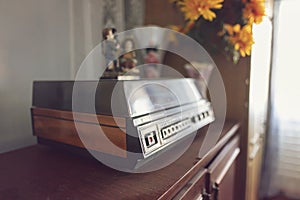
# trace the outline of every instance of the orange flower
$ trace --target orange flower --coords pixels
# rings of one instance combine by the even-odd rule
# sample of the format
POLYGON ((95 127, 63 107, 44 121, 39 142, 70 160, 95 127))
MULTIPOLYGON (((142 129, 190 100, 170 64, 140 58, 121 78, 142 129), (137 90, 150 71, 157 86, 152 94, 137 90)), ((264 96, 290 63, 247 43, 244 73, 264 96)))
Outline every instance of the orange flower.
POLYGON ((249 23, 253 23, 253 22, 258 24, 258 23, 262 22, 263 17, 265 14, 265 5, 264 7, 265 1, 263 0, 250 0, 245 2, 245 7, 243 10, 243 17, 248 20, 249 23))
POLYGON ((222 8, 222 2, 225 0, 183 0, 177 3, 181 6, 180 10, 184 13, 185 17, 185 19, 191 21, 195 21, 201 16, 203 16, 204 19, 211 21, 216 17, 216 14, 210 10, 213 9, 218 9, 222 8))
POLYGON ((251 50, 252 46, 254 43, 252 34, 252 30, 251 25, 248 24, 242 27, 238 24, 232 26, 228 24, 225 24, 224 27, 225 31, 228 33, 228 37, 226 37, 227 41, 233 45, 234 49, 240 53, 242 57, 244 57, 251 54, 251 50))

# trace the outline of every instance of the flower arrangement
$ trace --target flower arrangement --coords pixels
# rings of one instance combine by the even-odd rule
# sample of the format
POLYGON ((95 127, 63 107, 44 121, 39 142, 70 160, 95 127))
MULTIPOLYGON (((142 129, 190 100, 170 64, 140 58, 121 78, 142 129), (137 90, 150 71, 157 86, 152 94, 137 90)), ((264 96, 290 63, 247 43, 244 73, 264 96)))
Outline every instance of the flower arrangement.
POLYGON ((237 63, 240 57, 250 56, 251 52, 251 48, 254 43, 252 32, 252 27, 253 23, 257 24, 261 23, 265 14, 265 0, 191 0, 169 0, 176 5, 183 14, 185 19, 185 22, 183 26, 171 26, 172 29, 189 35, 202 44, 212 46, 215 50, 220 48, 216 46, 214 47, 212 43, 208 44, 208 41, 214 36, 221 38, 223 42, 226 55, 229 55, 231 60, 235 63, 237 63))

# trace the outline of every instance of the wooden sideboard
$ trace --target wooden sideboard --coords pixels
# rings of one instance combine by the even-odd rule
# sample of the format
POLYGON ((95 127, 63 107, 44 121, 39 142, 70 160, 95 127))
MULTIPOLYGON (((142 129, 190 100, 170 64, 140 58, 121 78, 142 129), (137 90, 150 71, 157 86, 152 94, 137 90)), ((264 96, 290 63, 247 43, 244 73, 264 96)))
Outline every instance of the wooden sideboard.
POLYGON ((221 137, 215 146, 201 159, 197 158, 198 152, 203 140, 207 127, 202 128, 198 133, 189 149, 177 160, 169 166, 154 172, 136 174, 117 171, 104 165, 86 153, 78 153, 77 149, 65 145, 61 146, 44 145, 39 144, 22 149, 6 153, 0 155, 0 200, 24 199, 39 200, 58 199, 62 200, 67 199, 131 199, 196 199, 200 200, 217 199, 223 199, 227 200, 234 199, 235 191, 235 175, 238 170, 236 167, 236 159, 239 154, 239 139, 236 133, 239 131, 239 125, 232 122, 226 122, 223 129, 221 137))

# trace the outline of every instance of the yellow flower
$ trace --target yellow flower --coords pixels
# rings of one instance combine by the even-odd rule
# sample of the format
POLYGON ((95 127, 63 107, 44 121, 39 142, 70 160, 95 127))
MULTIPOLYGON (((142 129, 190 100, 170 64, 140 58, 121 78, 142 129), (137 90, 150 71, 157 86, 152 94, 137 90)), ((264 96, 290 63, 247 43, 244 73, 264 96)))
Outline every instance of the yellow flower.
POLYGON ((258 23, 262 22, 263 17, 265 14, 265 5, 264 7, 265 1, 263 0, 250 0, 245 2, 245 6, 243 10, 243 17, 246 19, 248 19, 249 23, 253 23, 253 22, 258 24, 258 23))
POLYGON ((224 28, 227 32, 229 35, 234 35, 232 34, 236 33, 240 31, 240 24, 235 24, 237 25, 232 26, 228 24, 224 24, 224 28))
POLYGON ((228 24, 225 24, 224 27, 225 30, 228 34, 227 40, 233 45, 234 49, 240 53, 242 57, 244 57, 251 54, 251 50, 252 46, 254 43, 252 34, 252 30, 251 25, 248 24, 242 27, 238 24, 232 26, 228 24))
POLYGON ((195 21, 201 16, 203 16, 204 19, 211 21, 216 17, 216 14, 210 10, 213 9, 218 9, 222 8, 222 2, 225 0, 183 0, 177 3, 181 6, 180 10, 184 13, 185 17, 185 19, 191 21, 195 21))
POLYGON ((179 32, 181 32, 182 28, 183 30, 182 26, 176 25, 172 25, 168 26, 169 29, 179 32))
POLYGON ((169 28, 175 31, 180 32, 186 34, 190 31, 191 27, 192 29, 195 24, 195 22, 193 21, 188 21, 190 22, 186 23, 184 27, 182 26, 177 25, 173 25, 169 26, 169 28))

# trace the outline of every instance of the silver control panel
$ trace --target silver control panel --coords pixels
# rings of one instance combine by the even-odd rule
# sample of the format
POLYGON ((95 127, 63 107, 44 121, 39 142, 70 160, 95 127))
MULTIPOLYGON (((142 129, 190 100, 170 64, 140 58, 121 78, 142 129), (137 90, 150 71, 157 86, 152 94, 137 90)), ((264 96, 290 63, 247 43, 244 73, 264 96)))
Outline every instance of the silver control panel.
MULTIPOLYGON (((152 118, 156 119, 147 123, 137 126, 138 131, 144 158, 148 157, 157 152, 163 149, 169 145, 178 141, 182 138, 196 131, 202 127, 214 121, 214 115, 211 106, 209 102, 202 102, 187 106, 190 109, 181 109, 181 112, 174 113, 171 111, 172 114, 158 119, 150 115, 143 118, 148 120, 152 118)), ((154 115, 163 115, 162 113, 158 114, 157 113, 154 115)), ((139 119, 135 121, 142 122, 139 119)), ((166 112, 163 113, 166 114, 166 112)))

